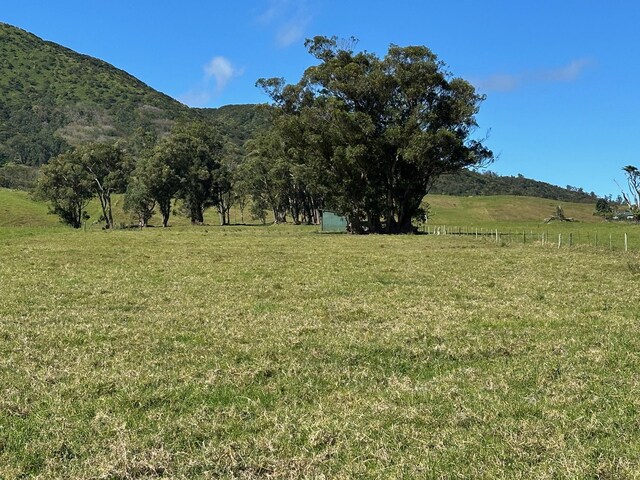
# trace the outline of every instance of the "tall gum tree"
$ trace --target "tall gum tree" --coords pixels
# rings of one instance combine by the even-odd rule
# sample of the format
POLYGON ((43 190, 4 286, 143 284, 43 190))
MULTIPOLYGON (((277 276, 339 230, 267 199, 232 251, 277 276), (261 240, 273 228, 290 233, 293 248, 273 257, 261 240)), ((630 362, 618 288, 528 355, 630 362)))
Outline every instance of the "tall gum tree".
POLYGON ((106 229, 114 229, 114 223, 112 207, 112 194, 125 192, 127 178, 133 167, 132 160, 120 146, 100 143, 91 143, 78 147, 77 151, 81 164, 91 179, 97 196, 100 202, 106 229))
POLYGON ((477 128, 475 117, 484 98, 467 81, 452 76, 434 54, 425 46, 402 47, 391 45, 386 56, 381 59, 369 52, 354 53, 350 44, 341 44, 336 38, 316 37, 304 44, 320 64, 307 68, 298 84, 286 85, 282 79, 262 79, 257 82, 272 99, 278 111, 272 127, 272 133, 281 136, 284 152, 297 152, 305 165, 303 183, 311 186, 324 199, 325 205, 347 216, 355 233, 407 233, 413 231, 412 220, 419 215, 421 202, 435 179, 442 174, 456 172, 466 167, 483 166, 492 161, 492 152, 472 136, 477 128))
POLYGON ((86 216, 86 207, 95 194, 94 180, 88 175, 86 170, 83 166, 81 158, 76 151, 71 151, 52 158, 49 163, 42 166, 36 189, 36 197, 48 201, 50 205, 50 212, 59 216, 62 222, 75 228, 80 228, 86 216))

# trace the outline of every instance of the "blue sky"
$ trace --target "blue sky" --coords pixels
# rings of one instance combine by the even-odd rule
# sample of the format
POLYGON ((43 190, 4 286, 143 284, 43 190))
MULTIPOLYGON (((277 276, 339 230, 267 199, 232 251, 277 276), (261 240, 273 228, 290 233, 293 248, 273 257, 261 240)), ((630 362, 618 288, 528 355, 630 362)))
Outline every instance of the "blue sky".
POLYGON ((20 27, 41 37, 116 65, 158 90, 192 106, 219 106, 227 104, 264 102, 268 100, 254 84, 259 77, 282 76, 295 83, 314 59, 303 49, 304 38, 319 35, 359 38, 358 48, 384 55, 389 44, 429 46, 448 66, 451 72, 472 82, 487 97, 478 116, 480 136, 491 131, 487 144, 499 156, 490 169, 504 175, 522 175, 562 186, 573 185, 601 195, 620 192, 615 182, 625 185, 621 167, 630 164, 640 165, 640 153, 635 148, 640 138, 640 4, 630 1, 563 0, 530 2, 508 0, 462 1, 421 1, 253 0, 219 1, 115 0, 107 1, 3 0, 0 21, 20 27))

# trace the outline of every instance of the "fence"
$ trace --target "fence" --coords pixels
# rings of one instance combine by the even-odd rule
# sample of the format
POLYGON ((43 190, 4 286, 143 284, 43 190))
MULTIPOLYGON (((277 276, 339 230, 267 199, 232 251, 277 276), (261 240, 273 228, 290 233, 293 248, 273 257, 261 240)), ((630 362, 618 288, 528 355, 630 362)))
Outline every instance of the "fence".
POLYGON ((607 232, 589 231, 561 232, 549 230, 502 230, 498 228, 485 228, 438 225, 421 225, 418 230, 426 234, 440 235, 452 235, 470 237, 481 240, 507 244, 518 243, 560 248, 589 247, 621 251, 640 251, 640 230, 630 235, 626 232, 607 232))

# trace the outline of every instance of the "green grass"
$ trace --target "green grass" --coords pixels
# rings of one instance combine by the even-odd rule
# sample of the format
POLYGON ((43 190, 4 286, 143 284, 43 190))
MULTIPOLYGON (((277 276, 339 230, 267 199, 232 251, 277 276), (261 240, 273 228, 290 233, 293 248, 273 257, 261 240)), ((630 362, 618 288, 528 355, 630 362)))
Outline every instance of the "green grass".
POLYGON ((28 192, 0 188, 0 227, 16 227, 53 226, 59 224, 57 217, 52 215, 48 215, 48 208, 46 204, 33 201, 28 192))
POLYGON ((90 232, 31 230, 31 235, 0 237, 0 478, 420 478, 637 478, 640 474, 639 388, 640 308, 630 287, 639 281, 640 256, 613 254, 595 249, 560 250, 535 246, 508 246, 461 237, 320 235, 312 228, 276 227, 178 228, 138 231, 90 232))
POLYGON ((602 218, 593 215, 595 204, 571 203, 539 198, 515 196, 487 196, 461 197, 442 195, 428 195, 425 200, 431 205, 432 215, 432 222, 449 225, 472 225, 482 227, 493 227, 505 225, 513 227, 514 223, 530 226, 542 224, 545 219, 555 214, 557 205, 562 205, 566 216, 574 218, 581 223, 602 223, 602 218))

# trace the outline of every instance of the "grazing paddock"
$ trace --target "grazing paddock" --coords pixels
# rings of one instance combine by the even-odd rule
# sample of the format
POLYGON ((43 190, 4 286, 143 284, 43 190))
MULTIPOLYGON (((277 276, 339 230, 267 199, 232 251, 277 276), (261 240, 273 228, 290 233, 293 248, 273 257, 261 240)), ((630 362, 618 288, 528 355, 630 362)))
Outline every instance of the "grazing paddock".
POLYGON ((387 478, 636 478, 640 476, 640 306, 637 301, 640 256, 593 249, 560 249, 477 241, 472 238, 448 236, 371 236, 319 235, 315 228, 287 227, 192 227, 109 232, 54 229, 0 229, 0 478, 387 478))

